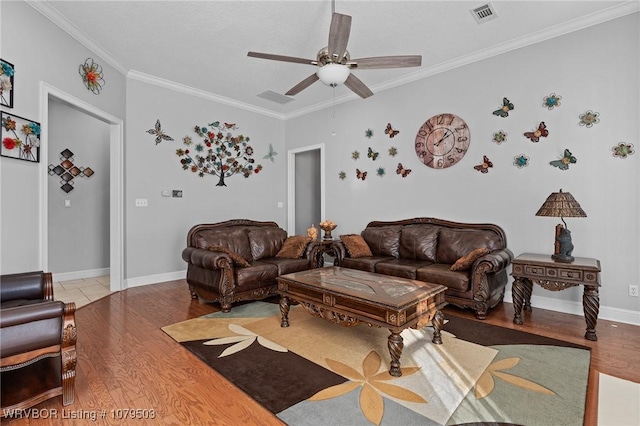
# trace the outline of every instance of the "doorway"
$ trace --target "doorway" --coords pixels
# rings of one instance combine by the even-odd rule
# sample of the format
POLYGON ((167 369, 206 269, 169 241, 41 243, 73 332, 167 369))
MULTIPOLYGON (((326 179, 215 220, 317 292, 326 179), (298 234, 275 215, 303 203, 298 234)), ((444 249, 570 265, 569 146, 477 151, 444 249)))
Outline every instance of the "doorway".
MULTIPOLYGON (((40 164, 41 183, 40 228, 40 262, 42 270, 49 271, 51 267, 49 248, 53 246, 50 235, 49 199, 55 197, 49 193, 50 189, 49 158, 55 158, 56 154, 50 155, 49 130, 51 115, 50 108, 52 104, 62 104, 89 119, 97 119, 104 128, 106 143, 105 151, 109 157, 108 164, 108 181, 105 185, 108 191, 108 213, 105 219, 108 224, 108 231, 105 235, 104 247, 108 246, 108 265, 109 287, 112 292, 122 290, 124 281, 123 272, 123 179, 122 175, 123 165, 123 124, 122 120, 70 95, 42 82, 40 93, 41 124, 44 130, 41 135, 41 156, 42 160, 40 164)), ((68 232, 82 233, 83 229, 69 229, 68 232)), ((65 195, 65 204, 68 199, 73 204, 72 197, 65 195)), ((97 244, 88 239, 87 244, 97 244)), ((87 182, 77 182, 79 186, 87 182)), ((83 162, 79 157, 76 161, 83 162)))
POLYGON ((306 235, 306 229, 313 224, 317 227, 319 222, 325 217, 325 200, 324 143, 288 151, 288 235, 306 235))

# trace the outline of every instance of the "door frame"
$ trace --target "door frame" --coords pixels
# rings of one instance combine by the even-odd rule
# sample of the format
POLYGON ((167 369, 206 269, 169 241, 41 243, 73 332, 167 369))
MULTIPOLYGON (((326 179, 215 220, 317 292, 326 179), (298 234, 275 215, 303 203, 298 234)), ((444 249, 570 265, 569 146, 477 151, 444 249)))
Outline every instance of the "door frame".
POLYGON ((295 235, 295 178, 296 174, 295 165, 295 155, 309 151, 320 150, 320 192, 321 196, 320 203, 321 217, 324 221, 325 213, 325 146, 324 142, 319 144, 288 150, 288 171, 287 178, 288 198, 287 231, 289 235, 295 235))
POLYGON ((124 214, 123 205, 124 194, 123 185, 123 163, 124 129, 123 120, 46 83, 41 80, 40 87, 40 114, 42 128, 46 130, 40 134, 41 144, 40 148, 41 160, 39 165, 40 179, 40 202, 39 223, 40 257, 39 261, 42 270, 49 271, 48 240, 48 148, 49 100, 54 99, 60 101, 109 125, 110 131, 109 151, 110 187, 109 191, 110 207, 109 211, 110 231, 109 241, 110 275, 110 291, 118 291, 123 289, 124 277, 124 242, 123 221, 124 214))

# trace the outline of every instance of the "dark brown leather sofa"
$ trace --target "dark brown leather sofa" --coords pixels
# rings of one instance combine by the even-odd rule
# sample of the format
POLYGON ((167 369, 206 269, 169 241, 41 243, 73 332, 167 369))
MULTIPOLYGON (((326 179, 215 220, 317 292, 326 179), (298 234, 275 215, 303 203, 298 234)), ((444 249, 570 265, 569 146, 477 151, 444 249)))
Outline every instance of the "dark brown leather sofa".
POLYGON ((243 219, 237 219, 213 224, 200 224, 191 228, 187 236, 187 246, 182 253, 182 259, 188 263, 187 280, 193 298, 199 298, 207 302, 220 302, 223 313, 230 311, 232 303, 244 300, 259 300, 277 294, 277 277, 281 275, 306 270, 313 267, 314 249, 313 244, 308 244, 299 258, 276 257, 287 238, 287 233, 274 222, 261 222, 243 219), (241 266, 242 260, 246 260, 245 266, 241 266))
POLYGON ((74 402, 74 388, 77 357, 76 348, 75 304, 54 301, 52 275, 41 271, 0 276, 0 371, 2 416, 14 410, 26 409, 52 397, 62 395, 63 406, 74 402))
POLYGON ((508 279, 506 268, 512 261, 513 255, 507 247, 506 235, 500 227, 492 224, 476 224, 458 223, 432 218, 415 218, 403 220, 383 222, 374 220, 360 233, 371 250, 372 256, 355 258, 351 258, 343 242, 336 242, 337 260, 339 266, 389 275, 415 279, 447 286, 445 297, 447 302, 459 307, 474 309, 477 319, 485 319, 488 310, 502 301, 508 279), (489 253, 477 259, 468 270, 451 271, 450 267, 460 258, 466 255, 471 251, 483 247, 489 249, 489 253))

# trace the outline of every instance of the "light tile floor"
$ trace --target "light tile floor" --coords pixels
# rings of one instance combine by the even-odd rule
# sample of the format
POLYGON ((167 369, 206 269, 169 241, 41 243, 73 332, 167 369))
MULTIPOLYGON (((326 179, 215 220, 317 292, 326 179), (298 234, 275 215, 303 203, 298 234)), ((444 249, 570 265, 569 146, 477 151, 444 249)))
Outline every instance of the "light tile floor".
POLYGON ((76 302, 76 309, 110 294, 110 276, 103 276, 101 277, 90 278, 67 281, 54 281, 53 285, 54 289, 54 299, 62 301, 66 303, 72 302, 76 302))

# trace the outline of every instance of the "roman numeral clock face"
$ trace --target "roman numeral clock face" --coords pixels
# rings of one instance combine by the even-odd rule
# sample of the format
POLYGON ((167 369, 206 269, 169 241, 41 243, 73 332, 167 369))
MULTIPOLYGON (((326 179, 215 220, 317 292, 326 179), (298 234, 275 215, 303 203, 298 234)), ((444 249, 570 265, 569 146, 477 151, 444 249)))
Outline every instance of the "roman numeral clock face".
POLYGON ((454 165, 463 158, 469 148, 470 140, 470 134, 469 129, 464 120, 454 114, 444 113, 429 118, 420 128, 416 136, 415 143, 415 150, 418 157, 425 165, 437 169, 443 169, 454 165))

